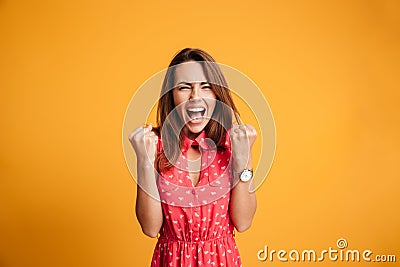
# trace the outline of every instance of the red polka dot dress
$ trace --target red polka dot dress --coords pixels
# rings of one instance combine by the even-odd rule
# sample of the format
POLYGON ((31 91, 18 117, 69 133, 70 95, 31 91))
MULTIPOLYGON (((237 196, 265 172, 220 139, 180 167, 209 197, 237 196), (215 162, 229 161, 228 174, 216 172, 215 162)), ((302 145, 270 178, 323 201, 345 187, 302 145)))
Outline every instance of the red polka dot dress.
MULTIPOLYGON (((234 239, 234 228, 229 213, 229 206, 231 182, 231 169, 230 162, 231 158, 230 141, 227 133, 226 150, 220 151, 210 147, 206 141, 205 133, 203 130, 196 139, 192 140, 185 136, 181 153, 173 167, 161 173, 158 177, 157 184, 160 195, 163 213, 163 223, 154 252, 151 263, 151 267, 168 266, 190 267, 201 266, 242 266, 239 252, 234 239), (201 153, 201 170, 198 184, 194 186, 189 176, 188 168, 187 151, 191 145, 198 145, 201 153)), ((162 151, 162 144, 160 139, 158 149, 162 151)))

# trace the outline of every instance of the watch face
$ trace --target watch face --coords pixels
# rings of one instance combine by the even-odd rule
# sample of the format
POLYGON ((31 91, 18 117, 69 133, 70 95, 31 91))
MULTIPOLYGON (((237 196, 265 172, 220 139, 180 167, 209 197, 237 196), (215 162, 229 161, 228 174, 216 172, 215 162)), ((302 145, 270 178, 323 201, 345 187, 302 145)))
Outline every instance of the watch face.
POLYGON ((240 180, 244 181, 245 182, 249 181, 252 177, 252 171, 250 170, 245 169, 240 175, 240 180))

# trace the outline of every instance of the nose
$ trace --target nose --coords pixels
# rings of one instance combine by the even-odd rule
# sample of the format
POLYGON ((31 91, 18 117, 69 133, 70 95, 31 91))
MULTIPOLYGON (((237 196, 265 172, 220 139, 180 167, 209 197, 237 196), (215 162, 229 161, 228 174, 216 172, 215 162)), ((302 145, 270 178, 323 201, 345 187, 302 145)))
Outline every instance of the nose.
POLYGON ((196 99, 201 98, 200 95, 200 84, 198 83, 194 83, 193 87, 191 91, 190 99, 192 100, 196 99))

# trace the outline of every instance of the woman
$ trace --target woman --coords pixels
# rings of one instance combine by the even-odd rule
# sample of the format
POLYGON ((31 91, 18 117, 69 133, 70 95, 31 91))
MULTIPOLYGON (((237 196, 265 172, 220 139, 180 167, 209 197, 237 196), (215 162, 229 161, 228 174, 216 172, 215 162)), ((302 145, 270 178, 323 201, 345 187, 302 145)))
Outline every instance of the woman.
POLYGON ((136 207, 136 215, 144 233, 149 236, 158 238, 150 266, 241 266, 241 261, 234 237, 234 231, 242 232, 250 228, 256 208, 256 195, 249 190, 252 182, 252 169, 251 150, 257 134, 252 125, 234 124, 232 119, 234 115, 238 123, 237 111, 224 77, 214 59, 207 53, 199 49, 186 48, 176 54, 169 66, 163 84, 157 111, 157 127, 148 126, 140 127, 133 131, 129 138, 137 156, 137 177, 138 181, 136 207), (156 196, 151 196, 146 192, 157 192, 156 196))

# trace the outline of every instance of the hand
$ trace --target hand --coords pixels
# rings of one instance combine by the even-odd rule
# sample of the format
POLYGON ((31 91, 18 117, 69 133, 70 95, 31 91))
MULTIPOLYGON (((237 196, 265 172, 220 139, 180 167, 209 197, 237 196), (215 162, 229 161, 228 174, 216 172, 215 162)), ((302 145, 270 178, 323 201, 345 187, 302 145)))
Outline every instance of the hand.
POLYGON ((231 147, 233 159, 233 169, 239 172, 246 168, 251 162, 251 150, 257 136, 257 132, 253 126, 249 124, 243 125, 234 124, 230 131, 231 147))
POLYGON ((145 161, 143 162, 149 161, 154 164, 156 150, 157 148, 158 137, 152 130, 152 124, 148 125, 150 126, 145 127, 141 126, 137 128, 130 134, 129 139, 134 149, 137 156, 138 161, 145 161))

